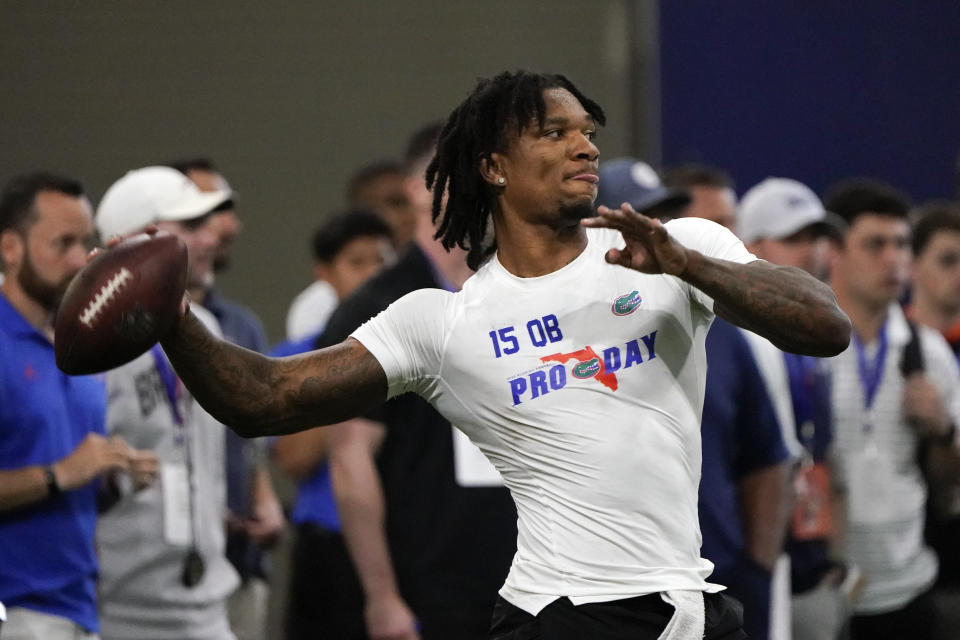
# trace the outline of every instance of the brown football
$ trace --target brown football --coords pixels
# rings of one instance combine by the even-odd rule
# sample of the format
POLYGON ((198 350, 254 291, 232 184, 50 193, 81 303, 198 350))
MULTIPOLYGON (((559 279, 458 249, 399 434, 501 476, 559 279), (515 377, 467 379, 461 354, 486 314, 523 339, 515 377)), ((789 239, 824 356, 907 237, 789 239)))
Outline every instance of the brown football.
POLYGON ((106 371, 130 361, 146 351, 173 326, 178 316, 187 276, 187 253, 185 244, 177 237, 164 231, 151 235, 141 233, 127 238, 93 258, 74 278, 65 293, 56 317, 54 340, 56 363, 64 373, 76 375, 106 371))

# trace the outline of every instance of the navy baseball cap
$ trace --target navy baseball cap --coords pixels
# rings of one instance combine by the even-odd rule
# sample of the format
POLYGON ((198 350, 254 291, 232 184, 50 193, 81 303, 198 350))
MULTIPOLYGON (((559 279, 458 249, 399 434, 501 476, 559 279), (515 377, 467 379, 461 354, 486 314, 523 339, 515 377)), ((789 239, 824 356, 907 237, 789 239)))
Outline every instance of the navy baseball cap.
POLYGON ((622 157, 602 163, 599 168, 599 183, 596 204, 618 209, 623 202, 627 202, 638 212, 647 213, 653 209, 678 209, 690 204, 691 198, 686 191, 664 187, 657 173, 646 163, 630 157, 622 157))

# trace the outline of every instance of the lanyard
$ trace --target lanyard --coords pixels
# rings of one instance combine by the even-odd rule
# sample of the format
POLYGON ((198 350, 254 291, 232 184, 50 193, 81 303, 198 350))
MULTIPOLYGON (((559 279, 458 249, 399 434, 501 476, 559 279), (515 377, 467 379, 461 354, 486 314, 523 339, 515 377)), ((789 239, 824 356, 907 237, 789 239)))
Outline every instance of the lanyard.
POLYGON ((179 402, 180 392, 180 384, 179 380, 162 350, 159 344, 154 344, 150 351, 155 363, 155 367, 162 382, 167 396, 173 421, 177 428, 176 443, 181 446, 185 443, 185 436, 184 421, 179 402))
POLYGON ((817 379, 816 362, 814 358, 807 356, 784 352, 784 358, 788 375, 788 379, 795 419, 799 436, 805 449, 812 454, 814 445, 815 426, 814 396, 816 392, 817 379))
MULTIPOLYGON (((868 362, 865 346, 856 331, 853 332, 853 340, 857 355, 859 376, 864 393, 864 403, 865 411, 869 415, 883 375, 888 349, 886 322, 881 328, 878 337, 878 346, 877 351, 872 361, 868 362)), ((863 426, 864 433, 868 435, 872 433, 872 424, 868 419, 863 426)))
POLYGON ((872 406, 883 375, 888 349, 888 344, 886 332, 886 323, 879 332, 878 340, 880 344, 872 361, 868 361, 865 346, 857 333, 853 332, 854 343, 857 354, 859 376, 864 392, 865 409, 869 410, 872 406))
MULTIPOLYGON (((197 525, 195 516, 195 494, 193 467, 190 449, 190 443, 186 436, 186 431, 183 417, 178 400, 180 396, 181 384, 176 374, 159 344, 153 345, 150 351, 153 357, 158 374, 162 382, 169 401, 171 412, 177 431, 175 441, 178 446, 184 447, 184 461, 187 473, 187 483, 191 534, 194 546, 186 561, 196 563, 196 559, 190 555, 196 555, 197 525)), ((200 558, 201 565, 199 570, 202 576, 202 558, 200 558)))

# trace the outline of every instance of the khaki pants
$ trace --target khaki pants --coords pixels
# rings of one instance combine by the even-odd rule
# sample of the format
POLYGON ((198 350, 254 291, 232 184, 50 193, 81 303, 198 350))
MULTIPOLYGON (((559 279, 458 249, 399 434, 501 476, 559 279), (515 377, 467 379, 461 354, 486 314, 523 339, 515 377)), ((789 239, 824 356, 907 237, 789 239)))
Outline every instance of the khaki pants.
POLYGON ((227 609, 230 627, 238 640, 261 640, 266 637, 268 604, 269 600, 269 588, 267 582, 258 578, 249 578, 231 594, 227 601, 227 609))
POLYGON ((99 640, 99 636, 82 628, 71 620, 61 617, 18 607, 7 609, 7 621, 2 625, 2 640, 99 640))
POLYGON ((844 594, 834 585, 822 581, 818 586, 802 594, 794 595, 791 601, 793 640, 836 640, 842 637, 850 612, 850 606, 844 594))

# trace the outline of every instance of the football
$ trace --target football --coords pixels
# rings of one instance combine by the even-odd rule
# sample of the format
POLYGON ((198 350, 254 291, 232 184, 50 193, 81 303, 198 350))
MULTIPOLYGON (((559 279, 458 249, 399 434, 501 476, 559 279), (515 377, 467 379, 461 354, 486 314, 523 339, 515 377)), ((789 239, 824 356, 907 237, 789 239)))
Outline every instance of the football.
POLYGON ((56 316, 54 342, 57 366, 65 373, 75 375, 106 371, 130 361, 146 351, 173 326, 177 319, 187 277, 187 249, 179 238, 165 231, 151 235, 146 233, 130 236, 96 256, 74 277, 65 293, 56 316))

